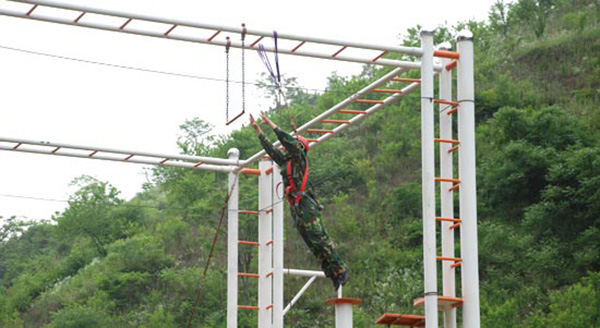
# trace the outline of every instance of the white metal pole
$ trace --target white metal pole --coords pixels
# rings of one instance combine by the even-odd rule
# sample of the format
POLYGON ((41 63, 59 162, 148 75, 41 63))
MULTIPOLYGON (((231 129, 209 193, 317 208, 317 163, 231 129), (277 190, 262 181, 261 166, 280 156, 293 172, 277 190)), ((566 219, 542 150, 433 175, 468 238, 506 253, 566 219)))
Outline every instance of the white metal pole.
POLYGON ((272 180, 270 176, 266 174, 266 171, 273 166, 273 162, 267 158, 262 158, 259 162, 259 169, 261 173, 259 177, 259 195, 258 206, 259 210, 258 235, 258 272, 259 276, 258 281, 258 327, 264 328, 268 328, 272 326, 273 301, 272 294, 272 282, 273 273, 272 252, 273 248, 272 217, 272 211, 270 211, 272 204, 272 180))
POLYGON ((280 172, 280 167, 274 163, 272 174, 272 180, 273 228, 273 306, 273 328, 283 328, 284 320, 284 233, 284 189, 280 172))
MULTIPOLYGON (((453 191, 448 190, 452 187, 452 182, 440 182, 440 188, 441 210, 441 217, 446 218, 454 218, 454 214, 453 191)), ((453 152, 449 151, 454 145, 450 143, 440 143, 439 149, 440 157, 440 176, 446 178, 453 178, 453 152)), ((455 270, 452 266, 453 262, 447 261, 442 261, 442 268, 443 296, 456 297, 455 270)), ((453 116, 448 114, 452 106, 440 103, 439 111, 440 139, 453 140, 453 130, 452 121, 453 116)), ((454 230, 449 228, 453 223, 446 221, 441 221, 441 233, 442 257, 454 257, 454 230)), ((452 70, 447 70, 444 68, 439 76, 439 99, 452 100, 452 70)), ((450 307, 444 310, 444 328, 456 328, 456 308, 450 307)), ((444 43, 438 48, 441 50, 451 51, 451 47, 450 43, 444 43)), ((450 63, 451 59, 441 59, 442 67, 450 63)))
POLYGON ((459 155, 460 197, 461 241, 461 254, 463 259, 462 270, 462 295, 464 299, 463 320, 465 328, 480 328, 480 320, 479 287, 478 262, 477 213, 476 186, 476 178, 474 92, 473 36, 470 31, 462 31, 457 38, 457 49, 460 54, 457 69, 457 99, 460 103, 458 113, 458 125, 460 145, 459 155))
POLYGON ((336 318, 335 320, 336 324, 336 328, 353 328, 353 305, 348 303, 336 303, 335 306, 335 314, 336 318))
POLYGON ((438 318, 436 260, 436 233, 435 210, 435 165, 434 142, 434 82, 433 59, 433 30, 421 30, 421 43, 423 51, 421 66, 421 136, 422 158, 422 193, 423 227, 424 281, 425 314, 426 320, 426 328, 438 328, 438 318))
MULTIPOLYGON (((228 203, 228 245, 227 252, 228 256, 227 279, 227 328, 237 328, 238 292, 238 223, 239 183, 238 179, 239 175, 239 171, 233 171, 229 173, 228 193, 230 191, 228 203)), ((239 160, 239 150, 235 148, 231 148, 228 152, 228 158, 232 160, 239 160)))

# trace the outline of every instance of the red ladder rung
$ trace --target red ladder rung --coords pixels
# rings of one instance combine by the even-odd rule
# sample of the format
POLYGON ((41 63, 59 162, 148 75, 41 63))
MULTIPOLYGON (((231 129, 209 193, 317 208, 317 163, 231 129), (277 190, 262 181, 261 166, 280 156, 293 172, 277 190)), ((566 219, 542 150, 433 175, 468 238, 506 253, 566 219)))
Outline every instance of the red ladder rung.
POLYGON ((396 82, 406 82, 419 83, 422 81, 418 78, 394 78, 390 80, 396 82))
POLYGON ((258 246, 261 244, 258 242, 248 241, 244 241, 240 240, 239 242, 238 240, 238 244, 254 246, 258 246))
POLYGON ((446 261, 462 262, 462 258, 451 257, 447 257, 440 256, 436 257, 437 260, 446 261))
POLYGON ((396 94, 401 93, 404 91, 397 89, 374 89, 371 91, 375 92, 388 93, 392 93, 396 94))
POLYGON ((463 221, 461 219, 453 218, 447 218, 437 217, 436 220, 441 221, 446 221, 448 222, 459 223, 463 221))
POLYGON ((435 177, 435 181, 442 182, 447 182, 460 183, 460 179, 446 178, 439 177, 435 177))
POLYGON ((349 124, 350 122, 349 120, 345 120, 329 119, 325 119, 320 122, 324 123, 328 123, 343 124, 349 124))
POLYGON ((434 99, 434 103, 450 105, 454 106, 458 106, 459 104, 459 102, 455 101, 440 99, 434 99))
POLYGON ((238 273, 238 277, 247 277, 256 278, 260 278, 260 275, 259 274, 247 273, 238 273))
POLYGON ((447 114, 447 115, 451 115, 456 112, 458 111, 459 107, 454 107, 448 111, 447 114))
POLYGON ((307 129, 306 132, 309 133, 333 133, 333 130, 317 129, 307 129))
POLYGON ((461 225, 460 221, 459 223, 457 223, 449 227, 450 230, 454 229, 460 226, 461 225))
POLYGON ((449 187, 448 191, 453 191, 457 190, 460 186, 460 184, 457 184, 453 185, 450 189, 449 187))
POLYGON ((362 99, 358 99, 353 102, 361 103, 378 104, 384 104, 384 101, 380 100, 374 100, 362 99))
POLYGON ((344 109, 342 109, 338 111, 339 113, 352 114, 364 114, 368 113, 366 111, 356 110, 344 109))
POLYGON ((435 138, 434 141, 440 143, 446 143, 455 144, 459 144, 461 143, 457 140, 451 139, 447 139, 435 138))
POLYGON ((261 309, 257 306, 242 305, 238 305, 238 309, 245 310, 259 310, 261 309))

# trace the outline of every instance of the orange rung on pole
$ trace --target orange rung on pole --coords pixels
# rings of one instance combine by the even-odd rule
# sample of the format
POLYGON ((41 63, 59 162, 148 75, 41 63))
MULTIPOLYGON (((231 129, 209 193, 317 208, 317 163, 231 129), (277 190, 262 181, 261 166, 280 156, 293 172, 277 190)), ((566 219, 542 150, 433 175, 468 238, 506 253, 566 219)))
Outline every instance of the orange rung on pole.
POLYGON ((446 100, 440 99, 434 99, 434 103, 443 104, 445 104, 455 106, 459 105, 459 103, 455 101, 446 100))
POLYGON ((333 133, 333 130, 317 129, 307 129, 306 132, 309 133, 333 133))
POLYGON ((459 59, 460 56, 458 52, 447 51, 443 50, 435 50, 434 52, 434 56, 437 57, 453 59, 459 59))
POLYGON ((458 223, 462 222, 462 220, 461 219, 451 218, 447 218, 437 217, 436 220, 440 221, 444 221, 458 223))
POLYGON ((435 181, 442 182, 449 182, 460 183, 460 181, 459 179, 447 178, 435 177, 435 181))
POLYGON ((406 82, 419 83, 422 81, 418 78, 392 78, 391 81, 398 82, 406 82))
POLYGON ((402 93, 402 90, 396 89, 374 89, 371 91, 375 92, 388 93, 392 93, 396 94, 398 93, 402 93))
POLYGON ((261 173, 261 171, 257 169, 253 169, 245 168, 243 169, 242 169, 240 173, 246 175, 260 175, 261 173))
POLYGON ((459 223, 457 223, 449 227, 450 230, 454 229, 460 226, 461 225, 460 221, 459 223))
POLYGON ((461 258, 451 257, 445 257, 440 256, 436 257, 437 260, 448 261, 461 262, 462 260, 461 258))
POLYGON ((366 111, 356 110, 344 109, 342 109, 338 111, 339 113, 352 114, 364 114, 368 113, 366 111))
POLYGON ((266 244, 268 246, 273 244, 275 242, 273 240, 269 240, 266 244))
POLYGON ((320 122, 325 123, 329 123, 344 124, 348 124, 351 122, 348 120, 343 120, 329 119, 325 119, 320 122))
POLYGON ((458 107, 454 107, 448 111, 447 114, 448 115, 452 115, 454 113, 458 111, 458 107))
POLYGON ((269 167, 271 168, 268 168, 265 172, 267 175, 271 174, 273 171, 273 167, 269 167))
POLYGON ((462 264, 462 262, 458 262, 454 264, 453 264, 449 267, 454 268, 461 266, 462 264))
POLYGON ((309 142, 319 143, 317 142, 319 142, 318 139, 305 139, 309 142))
POLYGON ((455 184, 455 185, 448 189, 448 191, 453 191, 457 190, 460 186, 460 184, 455 184))
POLYGON ((239 214, 259 214, 259 211, 245 210, 241 210, 240 209, 239 214))
POLYGON ((380 100, 372 100, 362 99, 358 99, 353 102, 362 103, 379 104, 384 104, 384 101, 380 100))
POLYGON ((247 241, 240 241, 242 240, 238 241, 239 244, 246 245, 255 246, 259 246, 260 244, 259 242, 247 241))
POLYGON ((459 149, 459 146, 455 146, 455 147, 449 149, 448 152, 449 153, 453 152, 459 149))
POLYGON ((273 308, 273 304, 271 304, 267 306, 266 309, 267 310, 271 310, 273 308))
POLYGON ((245 273, 238 273, 238 277, 245 277, 260 278, 260 275, 259 274, 245 273))
POLYGON ((245 310, 258 310, 261 309, 257 306, 240 305, 238 305, 238 309, 245 310))
POLYGON ((440 143, 448 143, 455 144, 459 144, 461 143, 457 140, 449 139, 445 139, 435 138, 434 141, 440 143))
POLYGON ((449 71, 456 67, 458 62, 457 60, 453 60, 453 61, 446 65, 445 68, 448 72, 449 71))

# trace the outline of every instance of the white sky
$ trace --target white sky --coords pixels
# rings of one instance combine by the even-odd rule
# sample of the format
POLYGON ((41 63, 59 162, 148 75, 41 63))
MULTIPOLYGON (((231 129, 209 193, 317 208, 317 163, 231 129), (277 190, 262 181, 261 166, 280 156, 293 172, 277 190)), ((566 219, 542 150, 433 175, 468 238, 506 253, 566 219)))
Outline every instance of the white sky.
MULTIPOLYGON (((217 132, 225 134, 225 83, 121 69, 35 55, 0 48, 0 136, 15 138, 171 154, 178 153, 176 142, 180 123, 197 116, 213 124, 217 132)), ((354 1, 255 1, 123 0, 81 1, 72 3, 113 10, 237 27, 244 21, 248 28, 282 33, 388 45, 398 45, 399 34, 416 25, 436 26, 447 22, 451 24, 473 18, 484 20, 494 0, 414 1, 382 0, 371 3, 354 1)), ((54 24, 0 16, 0 47, 9 47, 92 61, 222 79, 225 75, 224 48, 54 24)), ((0 215, 6 218, 14 215, 34 219, 49 219, 53 212, 64 210, 66 203, 15 198, 8 195, 55 199, 66 199, 74 190, 68 186, 73 178, 86 174, 111 183, 122 191, 122 197, 129 199, 139 192, 145 179, 142 165, 0 151, 0 215)), ((362 65, 280 55, 281 73, 298 79, 302 87, 322 90, 326 85, 326 78, 334 71, 343 76, 358 74, 362 65)), ((255 51, 246 51, 247 82, 253 82, 265 69, 255 51)), ((270 106, 270 101, 261 98, 262 92, 248 86, 246 108, 255 113, 270 106)), ((240 80, 239 50, 233 48, 231 56, 231 79, 240 80)), ((231 85, 231 113, 238 111, 241 92, 238 85, 231 85)), ((232 127, 237 128, 248 122, 246 116, 232 127)), ((0 0, 0 8, 8 4, 5 0, 0 0)), ((252 154, 242 154, 243 159, 252 154)))

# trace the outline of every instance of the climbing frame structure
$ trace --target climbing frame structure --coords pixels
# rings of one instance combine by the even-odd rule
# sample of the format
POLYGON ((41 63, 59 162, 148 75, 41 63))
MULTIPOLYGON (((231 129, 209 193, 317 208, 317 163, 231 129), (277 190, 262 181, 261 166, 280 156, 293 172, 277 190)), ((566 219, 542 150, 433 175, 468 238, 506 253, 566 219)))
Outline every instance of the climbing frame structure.
MULTIPOLYGON (((299 127, 297 132, 305 135, 314 148, 419 88, 421 95, 423 222, 423 245, 425 273, 423 298, 414 301, 415 306, 424 308, 424 316, 409 314, 385 314, 377 320, 377 324, 435 328, 439 326, 438 309, 443 312, 443 327, 454 328, 457 324, 457 309, 462 308, 463 326, 469 328, 480 327, 475 168, 473 45, 471 32, 464 31, 457 38, 458 50, 454 53, 448 43, 433 49, 433 31, 423 30, 421 47, 385 46, 291 35, 280 33, 277 38, 295 42, 292 47, 277 49, 280 54, 385 66, 391 67, 389 72, 299 127), (309 50, 312 43, 332 47, 330 52, 309 50), (402 75, 411 69, 420 69, 421 78, 408 78, 402 75), (436 185, 439 181, 441 212, 436 214, 436 185), (454 252, 456 230, 460 231, 460 257, 454 252), (440 133, 435 136, 435 103, 438 107, 440 133), (440 168, 435 170, 435 144, 439 144, 440 168), (403 61, 390 54, 413 56, 421 61, 403 61), (443 287, 438 289, 438 263, 441 263, 443 287), (457 95, 453 97, 452 81, 456 67, 457 95), (434 96, 434 82, 437 75, 439 82, 439 97, 434 96), (436 230, 441 227, 441 248, 436 241, 436 230), (452 131, 453 117, 459 122, 457 134, 452 131), (455 193, 459 193, 459 210, 454 209, 455 193), (453 163, 458 159, 458 177, 454 177, 453 163), (460 275, 462 291, 457 294, 456 281, 460 275), (361 50, 360 54, 353 54, 353 50, 361 50)), ((0 137, 0 150, 113 161, 224 172, 229 174, 228 229, 227 328, 237 328, 238 311, 258 311, 258 328, 280 328, 284 326, 284 316, 316 279, 325 276, 321 271, 284 268, 284 200, 279 167, 262 151, 242 160, 237 149, 230 149, 227 158, 219 158, 163 154, 4 137, 0 137), (258 178, 258 209, 239 209, 239 176, 254 176, 258 178), (258 279, 258 299, 255 304, 239 304, 238 281, 240 277, 258 279), (238 251, 239 247, 256 247, 258 252, 258 272, 238 272, 238 251), (238 233, 240 215, 257 216, 259 230, 255 240, 240 240, 238 233), (284 275, 302 276, 309 279, 286 306, 284 302, 284 275), (258 162, 258 169, 248 168, 258 162)), ((243 29, 167 19, 61 3, 49 0, 13 0, 0 4, 0 15, 103 30, 225 47, 227 33, 241 34, 243 29), (85 19, 89 15, 109 16, 120 24, 111 24, 85 19), (55 15, 52 10, 61 11, 55 15)), ((231 41, 230 47, 255 49, 261 40, 273 38, 272 33, 243 28, 245 34, 255 38, 244 44, 231 41)), ((338 328, 351 326, 351 317, 336 320, 338 328)), ((339 311, 339 316, 351 316, 351 311, 339 311)), ((359 300, 346 299, 357 305, 359 300)), ((266 52, 276 50, 265 46, 266 52)), ((343 300, 341 290, 337 296, 343 300)))

